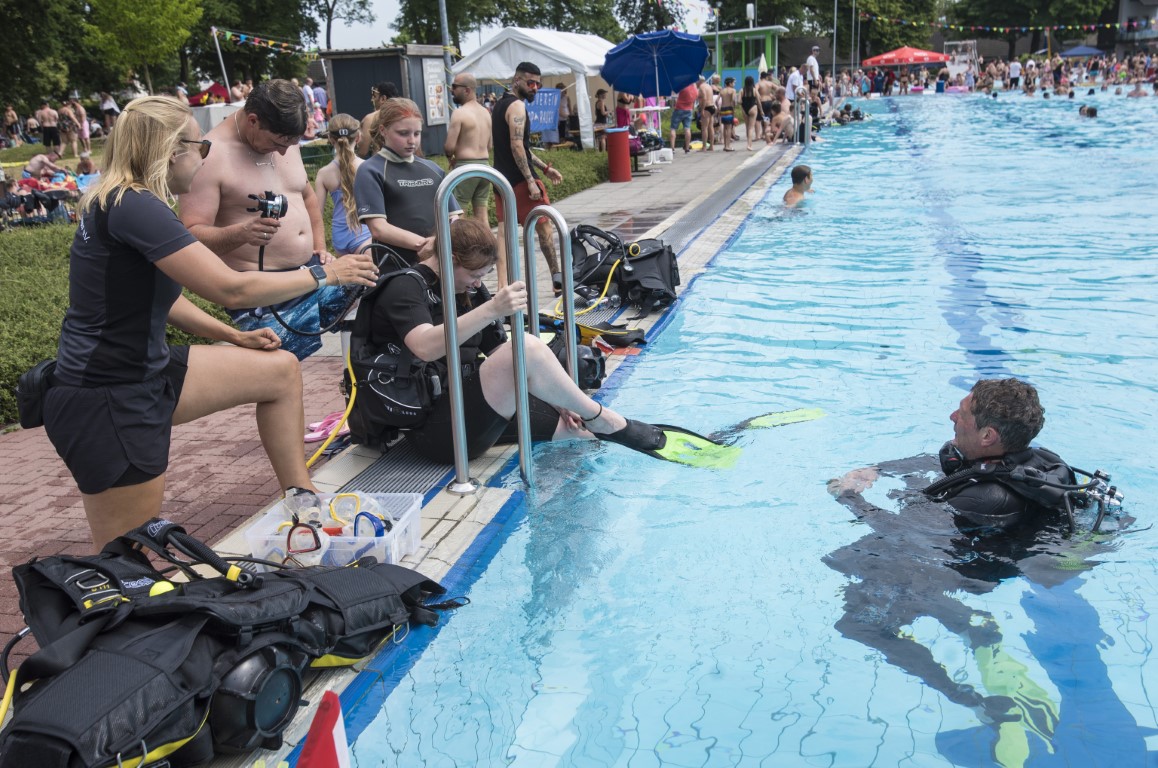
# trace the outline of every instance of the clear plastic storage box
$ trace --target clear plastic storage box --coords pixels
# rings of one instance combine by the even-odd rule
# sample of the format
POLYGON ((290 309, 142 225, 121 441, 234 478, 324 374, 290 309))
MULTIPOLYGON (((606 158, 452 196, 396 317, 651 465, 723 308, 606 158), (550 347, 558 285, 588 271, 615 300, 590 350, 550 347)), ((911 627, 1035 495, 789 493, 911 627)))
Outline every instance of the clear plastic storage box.
MULTIPOLYGON (((363 530, 369 526, 359 526, 359 536, 333 534, 323 536, 322 550, 295 558, 303 565, 320 564, 334 566, 346 565, 361 557, 372 556, 381 562, 398 564, 402 558, 417 551, 421 540, 421 510, 422 496, 418 494, 358 494, 374 501, 379 511, 391 519, 392 527, 380 536, 368 535, 363 530)), ((284 502, 279 502, 246 531, 245 538, 253 556, 282 563, 287 555, 287 530, 283 524, 289 522, 291 517, 284 508, 284 502)), ((335 498, 335 494, 318 493, 324 508, 335 498)), ((329 517, 327 508, 324 525, 338 526, 329 517)))

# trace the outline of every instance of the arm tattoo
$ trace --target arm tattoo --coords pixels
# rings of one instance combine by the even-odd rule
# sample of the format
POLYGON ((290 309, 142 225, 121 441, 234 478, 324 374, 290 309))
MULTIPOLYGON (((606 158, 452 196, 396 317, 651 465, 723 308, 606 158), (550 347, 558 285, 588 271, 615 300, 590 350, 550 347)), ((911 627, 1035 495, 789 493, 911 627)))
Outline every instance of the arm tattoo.
POLYGON ((523 177, 529 181, 533 176, 523 144, 524 128, 526 120, 525 115, 518 115, 513 117, 511 135, 512 153, 515 163, 523 177))

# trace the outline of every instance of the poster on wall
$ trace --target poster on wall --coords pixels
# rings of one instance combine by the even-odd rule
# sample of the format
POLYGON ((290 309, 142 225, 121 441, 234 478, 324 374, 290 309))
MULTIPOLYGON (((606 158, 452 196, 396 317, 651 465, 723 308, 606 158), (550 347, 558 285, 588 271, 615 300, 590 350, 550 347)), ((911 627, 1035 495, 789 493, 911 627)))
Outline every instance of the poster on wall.
POLYGON ((423 64, 423 77, 426 99, 426 126, 443 125, 448 122, 447 88, 443 70, 443 62, 436 59, 424 59, 423 64))

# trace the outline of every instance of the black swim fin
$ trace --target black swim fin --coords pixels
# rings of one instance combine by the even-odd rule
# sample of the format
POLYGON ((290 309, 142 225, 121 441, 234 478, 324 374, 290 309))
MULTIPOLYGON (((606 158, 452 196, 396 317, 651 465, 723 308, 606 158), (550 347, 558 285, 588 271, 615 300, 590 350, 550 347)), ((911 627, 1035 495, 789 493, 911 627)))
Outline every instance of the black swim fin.
POLYGON ((627 427, 617 432, 609 434, 595 434, 599 439, 620 444, 658 459, 704 468, 727 469, 734 465, 740 453, 740 448, 716 442, 709 438, 678 426, 641 422, 628 419, 627 427))

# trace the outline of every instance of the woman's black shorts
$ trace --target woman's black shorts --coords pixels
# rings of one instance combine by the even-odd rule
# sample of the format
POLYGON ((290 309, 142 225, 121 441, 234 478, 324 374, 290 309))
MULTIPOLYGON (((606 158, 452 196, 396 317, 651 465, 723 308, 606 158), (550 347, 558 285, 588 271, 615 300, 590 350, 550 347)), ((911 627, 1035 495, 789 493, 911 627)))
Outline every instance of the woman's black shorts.
MULTIPOLYGON (((481 379, 477 372, 463 381, 464 416, 469 458, 473 460, 496 444, 514 442, 518 439, 515 422, 496 413, 486 401, 482 389, 481 379)), ((450 398, 449 394, 444 394, 435 405, 433 411, 421 428, 405 432, 408 442, 422 455, 432 461, 443 464, 454 464, 454 452, 450 398)), ((552 439, 558 425, 559 414, 554 407, 539 399, 530 396, 531 426, 532 438, 536 441, 548 441, 552 439)))
POLYGON ((82 494, 97 494, 114 487, 138 484, 164 474, 167 467, 174 410, 179 400, 187 370, 189 350, 187 346, 170 346, 170 362, 158 377, 139 383, 127 383, 95 387, 52 385, 46 394, 44 412, 46 433, 73 476, 82 494))

